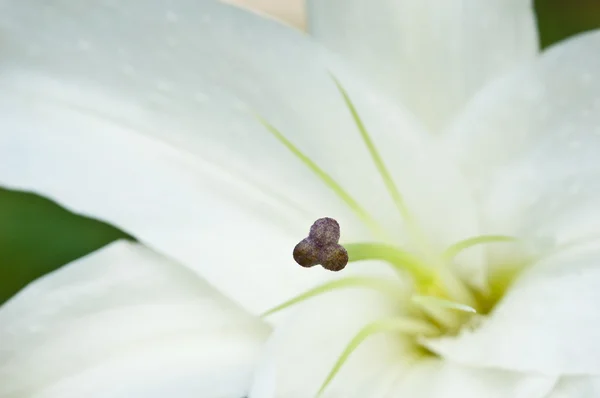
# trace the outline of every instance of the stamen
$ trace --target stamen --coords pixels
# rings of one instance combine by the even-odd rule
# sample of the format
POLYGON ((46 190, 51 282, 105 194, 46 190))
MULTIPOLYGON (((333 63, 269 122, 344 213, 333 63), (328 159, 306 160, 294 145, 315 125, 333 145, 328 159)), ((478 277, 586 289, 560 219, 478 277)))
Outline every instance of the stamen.
POLYGON ((482 235, 463 240, 456 243, 447 248, 443 254, 444 260, 449 261, 453 259, 462 251, 477 245, 484 244, 492 243, 511 242, 515 242, 519 240, 515 237, 503 235, 482 235))
POLYGON ((404 277, 407 273, 412 276, 419 285, 424 286, 432 282, 435 276, 432 269, 423 263, 415 256, 394 246, 376 243, 353 243, 344 245, 349 255, 349 261, 352 262, 364 260, 381 260, 386 262, 390 265, 404 277))
POLYGON ((337 374, 353 352, 369 337, 375 334, 392 332, 415 335, 432 336, 438 333, 439 330, 427 322, 406 318, 392 318, 390 319, 383 319, 372 323, 366 326, 358 332, 356 336, 350 341, 338 359, 319 390, 317 395, 321 395, 326 388, 337 374))
POLYGON ((470 288, 462 279, 446 266, 442 266, 437 269, 438 284, 444 287, 446 295, 458 302, 464 303, 475 308, 477 307, 477 300, 470 288))
POLYGON ((455 328, 460 322, 460 314, 454 310, 450 310, 445 307, 437 305, 437 303, 427 302, 427 300, 422 301, 415 303, 432 322, 437 325, 444 330, 451 330, 455 328))
POLYGON ((419 305, 440 306, 438 307, 454 310, 471 313, 477 313, 476 309, 467 305, 444 299, 438 297, 419 295, 415 295, 411 297, 411 301, 419 305))
POLYGON ((377 237, 383 237, 387 235, 382 228, 358 202, 348 193, 328 174, 302 152, 277 129, 263 118, 259 115, 255 115, 262 124, 293 154, 305 165, 349 207, 371 230, 377 237))
POLYGON ((476 307, 480 304, 470 289, 456 274, 447 268, 450 262, 461 252, 472 247, 483 244, 509 242, 518 242, 517 238, 505 235, 480 235, 457 242, 446 249, 442 257, 443 260, 438 270, 439 274, 439 279, 446 289, 447 293, 456 300, 467 304, 472 307, 476 307))
POLYGON ((331 76, 333 80, 344 99, 345 102, 352 116, 364 142, 367 147, 376 166, 385 184, 387 189, 395 204, 405 221, 408 223, 411 218, 410 213, 404 201, 375 146, 356 109, 345 89, 344 89, 339 81, 332 75, 331 76))
POLYGON ((407 291, 399 283, 381 278, 369 277, 348 277, 325 283, 309 290, 271 309, 262 314, 263 317, 273 314, 309 299, 323 294, 337 290, 356 287, 372 289, 388 296, 396 302, 401 302, 407 299, 408 295, 407 291))

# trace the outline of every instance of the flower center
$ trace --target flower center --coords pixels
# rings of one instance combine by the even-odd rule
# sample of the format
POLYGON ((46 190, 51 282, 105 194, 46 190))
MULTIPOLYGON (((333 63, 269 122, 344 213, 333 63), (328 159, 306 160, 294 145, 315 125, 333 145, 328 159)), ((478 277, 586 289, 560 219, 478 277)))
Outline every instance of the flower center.
POLYGON ((406 251, 390 245, 371 243, 339 244, 340 227, 337 221, 331 218, 317 219, 311 227, 308 237, 299 242, 294 249, 293 254, 295 261, 304 268, 320 265, 325 269, 336 272, 345 268, 348 262, 367 260, 381 260, 389 264, 399 277, 397 281, 378 277, 345 277, 316 287, 266 312, 263 316, 270 315, 314 297, 340 289, 355 288, 373 289, 395 301, 404 305, 404 312, 400 315, 376 321, 365 326, 348 344, 321 387, 322 392, 335 376, 356 348, 370 336, 380 333, 394 333, 412 338, 415 355, 435 355, 421 344, 422 339, 456 334, 464 327, 476 327, 479 322, 494 306, 514 278, 517 268, 513 268, 515 272, 503 274, 488 292, 482 292, 468 285, 450 269, 449 265, 461 251, 477 245, 501 242, 516 242, 514 238, 506 236, 481 236, 461 241, 449 247, 433 265, 406 251), (402 282, 409 278, 413 281, 412 288, 407 288, 402 282))
MULTIPOLYGON (((416 254, 390 244, 367 242, 362 242, 339 245, 340 229, 338 222, 329 218, 318 219, 310 229, 309 235, 297 244, 293 252, 294 258, 299 265, 306 268, 320 265, 331 271, 339 271, 345 268, 348 262, 367 260, 380 260, 390 265, 400 278, 396 280, 362 276, 345 277, 316 287, 269 310, 263 316, 272 314, 319 295, 340 289, 353 288, 373 289, 395 301, 404 304, 405 310, 402 314, 368 324, 350 341, 323 383, 320 392, 324 390, 357 347, 366 339, 376 333, 396 333, 413 338, 416 355, 434 355, 421 344, 423 338, 457 334, 465 325, 474 325, 494 307, 521 267, 514 268, 515 272, 511 272, 492 278, 489 291, 483 292, 475 289, 459 277, 451 266, 459 253, 474 246, 499 242, 516 242, 515 238, 504 236, 478 236, 455 243, 441 253, 436 253, 418 224, 413 218, 346 91, 337 80, 333 79, 387 190, 407 229, 412 247, 417 248, 416 254), (413 282, 408 290, 403 283, 407 278, 413 282)), ((257 114, 258 119, 272 135, 341 199, 372 232, 374 236, 386 236, 385 232, 363 207, 328 174, 303 153, 278 130, 257 114)))

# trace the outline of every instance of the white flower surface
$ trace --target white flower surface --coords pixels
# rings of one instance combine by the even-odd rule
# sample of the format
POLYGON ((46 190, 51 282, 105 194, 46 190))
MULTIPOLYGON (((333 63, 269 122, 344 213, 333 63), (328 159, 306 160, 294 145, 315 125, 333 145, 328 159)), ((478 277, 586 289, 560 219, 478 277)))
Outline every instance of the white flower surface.
POLYGON ((0 1, 0 185, 44 194, 73 211, 107 221, 136 237, 140 243, 116 242, 33 283, 0 309, 0 397, 126 397, 303 398, 307 397, 524 398, 596 397, 600 395, 600 269, 598 183, 600 176, 600 31, 584 34, 539 53, 531 2, 520 0, 377 0, 315 0, 308 2, 309 36, 271 20, 210 0, 130 0, 56 1, 0 1), (341 242, 350 253, 350 263, 339 273, 295 265, 291 252, 316 219, 330 216, 341 224, 341 242))

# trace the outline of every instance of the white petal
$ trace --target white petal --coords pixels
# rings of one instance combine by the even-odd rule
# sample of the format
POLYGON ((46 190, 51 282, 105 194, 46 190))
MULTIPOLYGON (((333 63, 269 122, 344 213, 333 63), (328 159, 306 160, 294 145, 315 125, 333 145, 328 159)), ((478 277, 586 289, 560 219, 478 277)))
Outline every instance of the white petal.
POLYGON ((348 190, 382 225, 395 243, 402 238, 401 220, 346 107, 327 70, 334 69, 347 87, 409 206, 432 232, 436 244, 444 244, 477 233, 474 213, 461 177, 405 114, 355 79, 302 34, 239 10, 211 1, 176 0, 167 7, 163 1, 95 1, 83 10, 76 0, 41 6, 30 0, 0 5, 0 21, 5 45, 0 63, 0 156, 7 167, 0 168, 0 183, 45 194, 75 211, 103 219, 131 233, 146 244, 199 271, 211 283, 252 311, 262 311, 327 277, 323 271, 307 272, 294 265, 290 253, 315 219, 326 215, 340 220, 344 241, 374 239, 364 226, 341 201, 253 117, 253 110, 264 116, 348 190))
POLYGON ((399 375, 396 382, 385 395, 371 395, 375 397, 454 398, 545 398, 556 382, 557 378, 522 374, 497 370, 490 370, 464 367, 450 362, 437 359, 428 359, 417 364, 405 374, 399 375))
POLYGON ((0 308, 0 396, 71 397, 153 397, 242 396, 246 393, 259 351, 269 332, 269 327, 224 298, 205 282, 180 265, 164 258, 137 244, 118 241, 99 251, 70 264, 32 284, 0 308))
POLYGON ((548 50, 537 62, 490 87, 477 97, 465 114, 449 132, 447 146, 453 149, 466 174, 471 178, 483 206, 482 212, 489 230, 547 240, 550 244, 563 244, 579 239, 597 236, 600 231, 600 215, 598 211, 600 167, 598 153, 600 149, 600 31, 582 35, 548 50))
POLYGON ((383 89, 406 104, 429 129, 437 131, 452 119, 472 96, 486 83, 517 65, 530 60, 535 56, 538 48, 537 34, 531 0, 419 0, 379 0, 367 2, 359 0, 309 0, 309 31, 330 48, 339 52, 365 72, 383 89))
POLYGON ((600 374, 600 313, 597 306, 600 301, 600 269, 598 265, 600 250, 596 244, 581 247, 560 253, 540 262, 524 273, 510 289, 482 325, 473 331, 465 330, 455 338, 444 338, 430 342, 429 346, 444 357, 457 362, 478 367, 488 367, 553 375, 600 374))
POLYGON ((594 398, 600 395, 600 377, 572 376, 574 377, 565 377, 561 379, 554 390, 545 398, 594 398))
MULTIPOLYGON (((374 292, 359 290, 348 290, 328 293, 305 303, 287 318, 285 323, 275 329, 267 344, 266 353, 255 379, 249 398, 269 398, 278 397, 295 398, 315 396, 331 369, 350 341, 368 323, 399 313, 399 308, 386 297, 374 292)), ((389 368, 401 362, 406 343, 383 334, 368 338, 352 355, 325 391, 323 397, 348 397, 361 388, 380 378, 389 368)))

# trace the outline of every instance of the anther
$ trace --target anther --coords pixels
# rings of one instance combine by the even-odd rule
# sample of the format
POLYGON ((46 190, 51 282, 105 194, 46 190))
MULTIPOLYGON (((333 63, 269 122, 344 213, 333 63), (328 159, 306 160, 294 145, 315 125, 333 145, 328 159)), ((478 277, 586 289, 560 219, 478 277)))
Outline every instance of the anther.
POLYGON ((311 267, 319 264, 319 259, 318 255, 319 249, 309 238, 304 238, 300 243, 296 245, 293 252, 293 256, 296 262, 303 267, 311 267))
POLYGON ((309 236, 296 245, 293 252, 294 259, 300 265, 304 267, 311 267, 318 264, 331 271, 341 271, 347 264, 349 259, 346 249, 338 243, 340 236, 340 227, 336 220, 329 218, 322 218, 315 221, 310 229, 309 236))
POLYGON ((336 243, 336 244, 329 245, 322 248, 319 254, 319 263, 326 269, 333 271, 339 271, 345 268, 348 262, 349 258, 346 249, 342 246, 336 243))
POLYGON ((323 246, 331 244, 338 244, 340 237, 340 227, 337 221, 331 218, 322 218, 315 221, 311 227, 309 234, 309 238, 319 245, 323 246))

